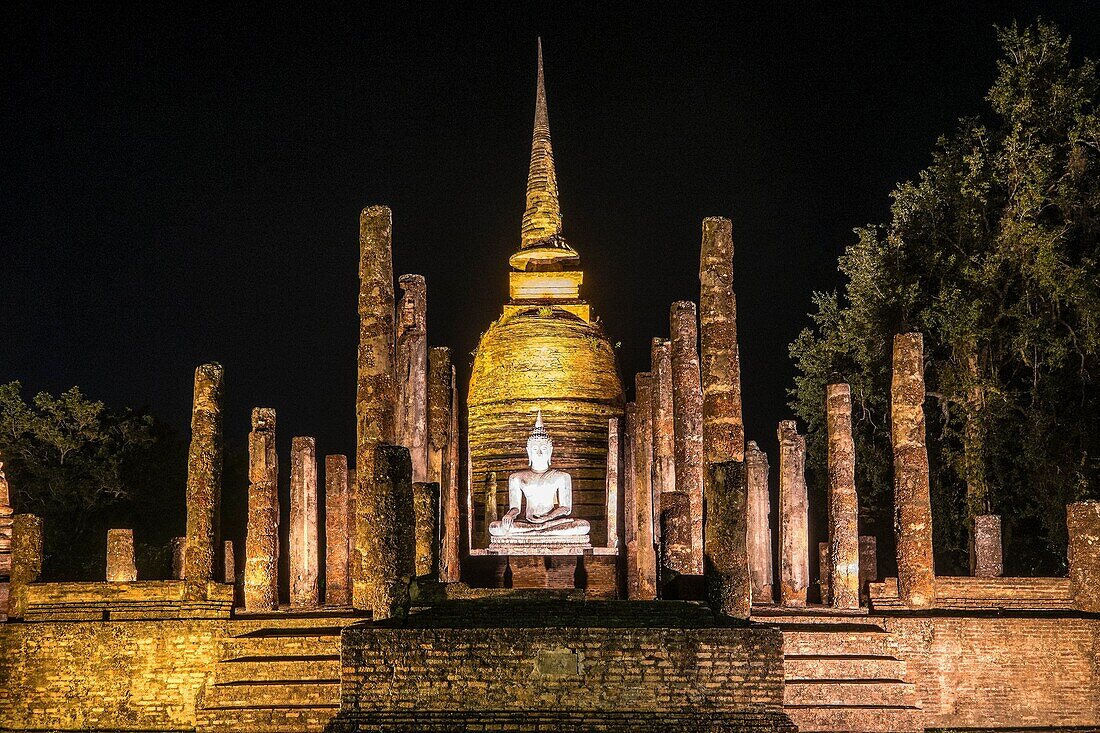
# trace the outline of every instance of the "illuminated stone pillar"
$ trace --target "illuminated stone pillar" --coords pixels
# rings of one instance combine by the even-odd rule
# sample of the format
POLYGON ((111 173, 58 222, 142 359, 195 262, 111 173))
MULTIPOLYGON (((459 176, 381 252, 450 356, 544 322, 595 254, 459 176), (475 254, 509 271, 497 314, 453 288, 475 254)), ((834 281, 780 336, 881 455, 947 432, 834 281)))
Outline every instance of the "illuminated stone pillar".
POLYGON ((893 366, 891 400, 891 433, 893 441, 896 538, 899 593, 901 601, 914 608, 931 608, 935 602, 934 571, 929 477, 923 404, 925 397, 923 357, 923 339, 920 333, 896 334, 893 344, 893 366))
POLYGON ((455 390, 454 375, 450 349, 445 347, 434 347, 430 350, 428 378, 428 480, 439 483, 441 523, 440 576, 441 582, 457 582, 460 578, 460 510, 457 474, 457 433, 453 425, 455 415, 453 407, 455 390))
POLYGON ((356 406, 356 458, 357 480, 355 491, 355 551, 352 568, 354 608, 372 611, 375 619, 387 618, 405 605, 408 596, 396 585, 396 530, 392 516, 385 516, 392 494, 386 472, 376 470, 375 461, 383 444, 393 444, 395 436, 395 322, 391 238, 392 234, 392 215, 386 206, 372 206, 362 211, 360 218, 360 287, 358 300, 359 330, 356 406), (376 484, 380 476, 386 485, 376 484))
POLYGON ((877 540, 875 536, 861 535, 859 539, 859 567, 861 602, 866 606, 869 602, 869 583, 878 581, 877 548, 877 540))
POLYGON ((396 384, 397 394, 395 419, 396 443, 409 448, 412 462, 414 483, 429 481, 428 458, 428 356, 426 322, 426 283, 423 275, 405 274, 397 281, 403 293, 397 309, 396 370, 396 384))
POLYGON ((496 471, 491 471, 486 473, 484 481, 483 509, 483 528, 481 534, 481 543, 486 547, 490 542, 489 527, 491 523, 500 519, 497 497, 498 493, 498 485, 496 471))
POLYGON ((175 580, 182 580, 184 576, 186 559, 186 537, 173 537, 170 542, 171 556, 171 578, 175 580))
POLYGON ((795 420, 779 422, 778 435, 780 448, 779 459, 779 552, 780 574, 780 601, 782 605, 805 606, 809 581, 808 536, 808 506, 805 476, 805 437, 798 434, 795 420))
POLYGON ((38 581, 41 577, 44 553, 43 524, 42 519, 32 514, 15 514, 13 518, 12 535, 12 563, 10 579, 8 617, 22 618, 26 609, 25 589, 27 585, 38 581))
MULTIPOLYGON (((6 579, 10 577, 11 563, 11 541, 14 510, 11 504, 9 483, 4 474, 2 456, 0 456, 0 579, 6 579)), ((0 603, 0 616, 2 616, 6 604, 0 603)))
POLYGON ((639 598, 640 586, 640 579, 638 561, 638 530, 637 492, 635 481, 637 472, 634 448, 636 437, 636 406, 634 402, 628 402, 625 407, 624 428, 625 437, 623 455, 624 466, 623 479, 623 508, 624 540, 626 547, 627 595, 628 599, 635 600, 639 598))
POLYGON ((621 481, 622 449, 620 438, 620 418, 609 418, 608 423, 608 443, 606 476, 605 513, 607 525, 607 548, 618 548, 620 544, 618 528, 619 520, 619 496, 621 489, 621 481))
POLYGON ((674 580, 675 576, 693 574, 694 567, 692 559, 690 502, 687 494, 677 491, 667 491, 661 493, 660 522, 662 528, 660 550, 661 548, 662 584, 666 585, 674 580))
POLYGON ((345 455, 327 455, 325 459, 326 559, 326 578, 324 599, 325 605, 338 606, 350 605, 349 540, 349 489, 347 459, 345 455))
POLYGON ((655 533, 655 541, 660 550, 661 568, 680 574, 689 574, 695 569, 692 561, 691 510, 687 495, 678 498, 675 471, 675 440, 671 351, 671 341, 653 337, 651 344, 651 417, 653 449, 652 487, 654 499, 655 533))
POLYGON ((191 586, 188 595, 205 597, 205 584, 214 580, 215 545, 219 531, 219 522, 223 457, 221 407, 223 392, 223 366, 209 362, 198 367, 195 372, 194 395, 191 429, 192 433, 188 457, 186 493, 186 526, 187 548, 185 559, 184 576, 191 586))
POLYGON ((652 381, 650 373, 638 373, 635 380, 635 432, 634 449, 635 471, 634 483, 635 493, 635 506, 637 519, 636 534, 638 565, 638 598, 648 600, 656 598, 656 557, 653 528, 654 524, 652 482, 652 381))
POLYGON ((859 608, 859 576, 858 501, 855 483, 855 452, 852 431, 852 411, 850 386, 846 384, 829 384, 826 389, 826 413, 828 440, 828 457, 829 481, 828 485, 829 561, 831 604, 834 608, 859 608))
POLYGON ((278 462, 275 439, 276 414, 274 408, 257 408, 252 409, 251 428, 248 439, 249 463, 248 511, 245 544, 245 561, 243 573, 244 607, 249 611, 266 611, 279 609, 278 569, 279 565, 279 528, 280 516, 278 490, 278 462))
POLYGON ((319 564, 317 470, 314 437, 298 437, 292 438, 291 459, 289 533, 290 603, 291 607, 306 608, 319 605, 319 564))
POLYGON ((1068 557, 1070 587, 1078 610, 1092 613, 1100 613, 1100 501, 1084 501, 1067 505, 1068 557))
POLYGON ((973 566, 973 575, 977 577, 999 577, 1003 575, 1003 562, 1001 517, 997 515, 980 515, 975 517, 973 537, 974 546, 971 555, 973 566))
POLYGON ((734 618, 746 619, 750 616, 751 592, 747 546, 747 495, 745 479, 745 466, 743 461, 728 461, 709 465, 705 499, 707 510, 704 544, 705 552, 705 573, 708 602, 714 610, 734 618))
POLYGON ((106 581, 111 582, 132 582, 137 580, 137 572, 135 560, 133 529, 109 529, 107 533, 106 560, 106 581))
POLYGON ((772 541, 770 523, 770 505, 769 468, 767 456, 754 441, 748 441, 745 454, 745 463, 748 497, 748 549, 753 598, 753 602, 773 603, 773 580, 772 541))
POLYGON ((720 217, 707 217, 703 222, 700 268, 700 324, 701 352, 700 365, 702 392, 702 432, 706 464, 743 460, 744 447, 735 295, 733 291, 733 247, 731 221, 720 217))
POLYGON ((698 575, 703 573, 703 474, 702 399, 699 360, 696 304, 690 301, 679 301, 672 304, 670 312, 671 356, 675 451, 675 477, 677 489, 686 493, 689 499, 691 521, 692 573, 698 575))
POLYGON ((822 605, 828 606, 832 606, 830 561, 830 548, 828 542, 818 542, 818 557, 819 561, 818 565, 820 600, 822 605))
POLYGON ((438 569, 439 543, 439 509, 440 489, 438 483, 414 482, 412 486, 413 496, 414 523, 415 573, 416 577, 436 576, 438 569))
POLYGON ((381 581, 381 596, 388 605, 372 612, 375 619, 392 617, 407 612, 409 601, 409 585, 415 573, 416 538, 415 533, 416 524, 411 476, 411 461, 407 448, 383 444, 377 447, 372 463, 375 471, 373 484, 377 487, 378 527, 377 536, 385 541, 372 555, 378 564, 376 571, 381 581))
POLYGON ((236 562, 234 546, 232 541, 226 540, 223 544, 223 579, 226 584, 235 585, 237 581, 236 562))

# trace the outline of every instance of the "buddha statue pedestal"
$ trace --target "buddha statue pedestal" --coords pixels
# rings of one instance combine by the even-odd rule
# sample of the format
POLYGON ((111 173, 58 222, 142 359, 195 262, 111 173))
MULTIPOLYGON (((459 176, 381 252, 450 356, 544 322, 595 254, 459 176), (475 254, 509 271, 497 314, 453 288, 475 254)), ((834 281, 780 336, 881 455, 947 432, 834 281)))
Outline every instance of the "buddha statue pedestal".
POLYGON ((579 554, 592 549, 589 522, 583 519, 572 517, 572 481, 568 473, 550 467, 553 444, 543 423, 540 411, 527 442, 529 469, 513 472, 508 478, 509 508, 501 519, 490 523, 488 530, 490 536, 489 553, 498 554, 531 555, 579 554))

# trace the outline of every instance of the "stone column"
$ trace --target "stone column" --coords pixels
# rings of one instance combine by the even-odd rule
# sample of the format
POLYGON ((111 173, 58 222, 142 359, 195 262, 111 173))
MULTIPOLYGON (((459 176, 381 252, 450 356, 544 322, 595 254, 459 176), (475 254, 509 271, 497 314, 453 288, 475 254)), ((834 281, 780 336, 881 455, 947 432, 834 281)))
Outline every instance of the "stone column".
POLYGON ((891 430, 894 460, 895 515, 899 595, 901 601, 914 608, 931 608, 935 602, 934 570, 929 478, 923 406, 925 391, 923 371, 923 339, 920 333, 896 334, 893 344, 893 366, 891 400, 891 430))
POLYGON ((314 437, 298 437, 292 439, 291 458, 289 535, 290 603, 291 607, 306 608, 319 605, 318 519, 317 468, 314 437))
POLYGON ((412 486, 414 518, 415 575, 419 577, 436 576, 438 571, 439 543, 439 510, 440 488, 438 483, 414 482, 412 486))
POLYGON ((691 518, 692 574, 701 575, 703 571, 703 471, 702 398, 699 361, 696 304, 690 301, 679 301, 672 304, 670 313, 671 357, 675 451, 675 477, 677 489, 688 494, 691 518))
POLYGON ((41 577, 44 553, 43 526, 42 519, 32 514, 17 514, 13 516, 12 539, 12 563, 10 579, 8 617, 22 618, 26 609, 25 589, 27 585, 38 581, 41 577))
POLYGON ((184 576, 186 560, 186 537, 173 537, 170 544, 172 560, 171 577, 175 580, 182 580, 184 576))
POLYGON ((111 582, 132 582, 137 580, 137 572, 135 559, 133 529, 109 529, 107 533, 106 562, 106 581, 111 582))
POLYGON ((869 604, 869 583, 878 581, 877 556, 877 540, 875 536, 861 535, 859 539, 859 567, 861 602, 865 605, 869 604))
POLYGON ((852 431, 852 411, 850 386, 846 384, 829 384, 826 389, 826 413, 828 440, 828 467, 829 473, 828 498, 829 540, 830 544, 829 561, 831 604, 834 608, 859 608, 859 576, 858 501, 855 483, 855 452, 852 431))
POLYGON ((394 443, 396 393, 394 376, 395 324, 391 239, 393 218, 387 206, 372 206, 362 211, 360 218, 360 287, 358 301, 359 333, 356 406, 357 437, 356 446, 357 483, 355 489, 355 551, 352 567, 354 608, 372 611, 375 619, 387 618, 405 604, 405 594, 395 584, 397 558, 392 556, 396 543, 396 530, 392 516, 384 516, 392 487, 375 483, 380 475, 374 464, 380 445, 394 443))
POLYGON ((345 455, 329 455, 325 457, 326 557, 326 579, 324 600, 326 605, 337 606, 346 606, 350 604, 349 543, 349 491, 347 459, 345 455))
POLYGON ((402 614, 407 610, 409 602, 409 585, 415 573, 415 516, 410 458, 407 449, 401 446, 383 444, 377 447, 372 464, 375 470, 373 485, 377 487, 376 499, 378 528, 375 536, 386 543, 368 555, 375 564, 371 571, 380 580, 376 606, 372 606, 372 617, 377 620, 402 614))
POLYGON ((675 491, 677 487, 675 477, 675 450, 673 400, 671 365, 671 346, 669 341, 659 338, 653 338, 651 345, 651 358, 652 372, 651 403, 653 442, 653 477, 655 493, 659 495, 664 492, 675 491))
POLYGON ((1000 515, 979 515, 974 518, 973 540, 974 544, 971 554, 972 570, 973 575, 977 577, 999 577, 1003 575, 1002 530, 1000 515))
POLYGON ((623 500, 624 540, 626 547, 626 589, 628 599, 635 600, 639 598, 640 586, 640 579, 638 561, 638 530, 637 492, 635 481, 637 471, 634 448, 637 430, 636 419, 636 406, 634 402, 628 402, 625 407, 624 428, 625 439, 623 454, 624 467, 623 478, 623 500))
POLYGON ((708 465, 705 500, 707 509, 704 544, 705 552, 705 571, 708 602, 714 610, 734 618, 749 619, 751 603, 751 596, 747 546, 747 498, 744 461, 728 461, 708 465))
POLYGON ((743 460, 744 446, 736 317, 736 303, 733 288, 733 247, 731 221, 720 217, 704 218, 700 266, 700 311, 702 410, 702 432, 706 464, 743 460))
POLYGON ((821 605, 832 606, 830 559, 830 548, 828 542, 818 542, 818 549, 819 553, 818 557, 819 587, 821 605))
POLYGON ((262 611, 279 610, 278 570, 279 566, 279 531, 280 515, 278 489, 278 462, 275 439, 276 412, 273 408, 253 408, 251 418, 252 428, 248 438, 249 462, 248 512, 245 545, 245 563, 243 573, 244 607, 249 611, 262 611))
POLYGON ((661 494, 660 518, 661 532, 661 546, 662 585, 666 586, 674 580, 677 575, 692 575, 694 568, 691 549, 691 523, 690 502, 687 494, 677 491, 668 491, 661 494))
POLYGON ((773 603, 773 580, 772 541, 770 523, 770 507, 769 466, 767 456, 754 441, 749 441, 746 448, 745 463, 748 497, 748 549, 753 598, 753 602, 773 603))
POLYGON ((780 573, 780 601, 782 605, 805 606, 809 581, 808 536, 808 506, 805 476, 805 437, 798 434, 794 420, 779 422, 778 435, 780 448, 779 461, 780 486, 779 491, 779 551, 780 573))
POLYGON ((219 522, 223 457, 221 407, 223 392, 223 366, 209 362, 198 367, 195 373, 193 409, 191 427, 192 434, 189 452, 186 491, 186 525, 187 547, 184 576, 191 586, 188 595, 205 597, 205 584, 214 580, 215 547, 219 530, 219 522))
POLYGON ((223 574, 223 579, 226 584, 236 585, 237 578, 234 546, 232 541, 226 540, 223 544, 223 557, 224 561, 223 574))
MULTIPOLYGON (((456 368, 452 362, 450 374, 451 378, 451 396, 450 429, 444 463, 443 477, 444 481, 441 485, 441 498, 444 484, 450 487, 448 492, 452 501, 448 501, 451 508, 449 521, 456 530, 451 533, 454 538, 455 552, 456 558, 458 553, 457 548, 461 541, 459 501, 459 485, 461 468, 459 442, 460 438, 458 397, 456 368)), ((460 578, 460 563, 457 559, 451 566, 446 582, 457 582, 460 578)), ((466 473, 470 472, 468 451, 466 473)), ((441 522, 443 517, 441 503, 441 522)))
POLYGON ((428 389, 428 479, 440 484, 441 539, 440 560, 440 581, 445 582, 457 582, 460 578, 460 513, 458 483, 455 472, 458 466, 449 466, 452 447, 457 449, 457 441, 452 429, 454 382, 450 348, 433 346, 429 355, 428 389))
POLYGON ((635 470, 635 505, 637 520, 636 532, 638 567, 638 598, 647 600, 656 599, 656 558, 653 528, 654 524, 652 482, 652 381, 650 373, 638 373, 635 380, 635 433, 634 448, 635 470))
MULTIPOLYGON (((0 579, 6 579, 10 577, 11 563, 11 544, 13 517, 14 511, 11 505, 9 484, 3 470, 3 463, 2 456, 0 456, 0 579)), ((0 605, 0 616, 3 616, 4 608, 0 605)))
POLYGON ((489 525, 500 519, 500 515, 497 498, 498 492, 497 476, 495 471, 486 472, 484 480, 483 495, 483 527, 480 537, 481 544, 487 547, 491 540, 489 533, 489 525))
POLYGON ((1070 587, 1078 609, 1090 613, 1100 613, 1100 501, 1084 501, 1069 504, 1067 508, 1068 558, 1070 587))
POLYGON ((605 513, 607 528, 607 548, 618 548, 620 544, 618 527, 619 521, 619 496, 621 489, 621 477, 622 451, 620 441, 620 418, 610 418, 608 422, 608 443, 605 486, 605 513))
POLYGON ((426 285, 424 276, 416 274, 405 274, 399 278, 398 283, 403 292, 397 311, 396 368, 396 385, 397 393, 395 423, 397 444, 409 448, 412 461, 414 482, 429 482, 428 457, 428 358, 426 324, 426 285))

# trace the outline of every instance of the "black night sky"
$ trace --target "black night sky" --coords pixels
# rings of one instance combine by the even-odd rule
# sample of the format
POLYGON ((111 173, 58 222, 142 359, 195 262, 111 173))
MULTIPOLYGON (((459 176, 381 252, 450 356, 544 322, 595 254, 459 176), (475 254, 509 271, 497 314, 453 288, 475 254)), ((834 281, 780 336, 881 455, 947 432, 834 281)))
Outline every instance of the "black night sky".
POLYGON ((476 17, 418 6, 415 18, 359 4, 344 13, 275 15, 271 5, 255 11, 85 3, 78 8, 3 5, 0 166, 0 382, 21 379, 27 397, 39 390, 60 391, 74 385, 114 406, 145 406, 186 435, 194 365, 213 359, 226 365, 228 438, 243 442, 252 405, 275 406, 283 445, 295 434, 318 436, 318 453, 353 452, 358 211, 382 202, 394 210, 395 274, 418 272, 428 277, 430 344, 454 347, 464 389, 474 346, 507 297, 507 257, 518 245, 534 103, 536 36, 543 36, 551 124, 567 238, 581 254, 586 294, 619 350, 624 382, 647 367, 649 337, 667 334, 669 302, 696 298, 700 221, 707 214, 734 220, 736 281, 748 436, 774 455, 776 421, 783 418, 793 371, 786 348, 806 322, 812 291, 838 287, 836 260, 858 225, 886 220, 891 188, 927 165, 937 136, 952 129, 958 117, 982 113, 997 54, 993 23, 1050 19, 1073 37, 1076 56, 1100 57, 1100 14, 1088 3, 972 3, 909 11, 889 2, 860 8, 840 3, 796 4, 774 15, 745 10, 710 16, 597 7, 593 4, 543 4, 544 13, 519 12, 505 5, 476 17))

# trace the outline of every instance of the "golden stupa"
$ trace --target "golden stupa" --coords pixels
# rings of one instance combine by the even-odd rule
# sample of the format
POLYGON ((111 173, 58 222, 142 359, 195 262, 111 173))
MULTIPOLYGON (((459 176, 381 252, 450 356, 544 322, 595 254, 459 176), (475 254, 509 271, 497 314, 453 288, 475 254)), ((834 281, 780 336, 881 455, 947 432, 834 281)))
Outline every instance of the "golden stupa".
POLYGON ((520 249, 510 257, 510 300, 499 319, 481 337, 474 361, 468 397, 470 466, 475 522, 474 547, 485 534, 485 480, 490 471, 497 472, 497 507, 507 508, 507 475, 527 467, 526 439, 539 409, 554 444, 553 465, 572 474, 574 515, 591 521, 593 545, 606 544, 605 489, 608 419, 622 415, 624 399, 615 353, 600 324, 592 322, 589 305, 579 297, 583 273, 574 267, 580 257, 561 235, 562 221, 550 138, 540 42, 538 53, 537 94, 532 150, 520 249))

